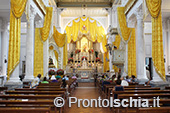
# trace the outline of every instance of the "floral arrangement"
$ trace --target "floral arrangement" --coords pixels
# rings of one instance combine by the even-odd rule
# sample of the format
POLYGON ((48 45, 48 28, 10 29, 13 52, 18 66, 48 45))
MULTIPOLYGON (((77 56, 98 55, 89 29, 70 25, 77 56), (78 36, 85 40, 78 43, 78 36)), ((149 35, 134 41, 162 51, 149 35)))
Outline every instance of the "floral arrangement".
POLYGON ((83 61, 84 59, 87 60, 87 58, 88 57, 84 56, 82 58, 83 61))
POLYGON ((68 63, 73 62, 73 58, 69 58, 68 61, 68 63))
POLYGON ((89 49, 88 51, 89 53, 93 53, 95 51, 93 49, 89 49))
POLYGON ((96 59, 96 62, 99 62, 100 60, 100 58, 98 56, 96 59))
POLYGON ((82 51, 79 49, 78 48, 75 52, 75 54, 80 53, 82 51))
POLYGON ((64 70, 60 69, 56 71, 56 74, 59 75, 63 75, 64 74, 64 70))
POLYGON ((55 75, 55 70, 51 69, 52 70, 49 70, 48 74, 51 75, 55 75))

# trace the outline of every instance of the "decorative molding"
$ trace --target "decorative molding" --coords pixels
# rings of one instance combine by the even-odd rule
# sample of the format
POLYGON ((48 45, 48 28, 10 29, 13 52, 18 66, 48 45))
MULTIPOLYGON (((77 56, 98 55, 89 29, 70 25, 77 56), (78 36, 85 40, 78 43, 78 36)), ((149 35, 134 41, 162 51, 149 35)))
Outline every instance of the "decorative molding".
POLYGON ((124 12, 126 16, 132 8, 136 3, 138 0, 129 0, 127 4, 125 6, 125 12, 124 12))
POLYGON ((37 28, 39 28, 43 27, 43 20, 39 20, 35 22, 37 28))
POLYGON ((136 16, 137 20, 143 20, 143 16, 144 18, 142 7, 138 8, 137 8, 134 13, 136 16))
POLYGON ((43 1, 41 0, 34 0, 35 3, 42 13, 44 16, 46 13, 46 7, 43 1))

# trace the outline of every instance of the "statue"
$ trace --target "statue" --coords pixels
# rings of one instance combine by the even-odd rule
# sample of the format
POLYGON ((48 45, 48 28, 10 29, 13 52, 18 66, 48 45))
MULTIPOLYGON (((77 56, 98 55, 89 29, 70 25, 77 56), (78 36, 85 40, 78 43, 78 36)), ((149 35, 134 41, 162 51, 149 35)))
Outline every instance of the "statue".
POLYGON ((49 65, 53 65, 53 60, 50 55, 49 60, 49 65))
POLYGON ((88 46, 86 42, 83 47, 83 52, 87 52, 88 46))

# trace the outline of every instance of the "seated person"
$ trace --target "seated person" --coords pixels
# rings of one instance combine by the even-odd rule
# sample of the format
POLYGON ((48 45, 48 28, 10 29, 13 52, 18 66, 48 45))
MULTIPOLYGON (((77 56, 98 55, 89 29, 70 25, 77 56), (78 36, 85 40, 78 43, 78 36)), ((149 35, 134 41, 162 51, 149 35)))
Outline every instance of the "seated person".
POLYGON ((66 79, 64 80, 68 81, 70 79, 66 76, 64 74, 62 80, 66 79))
POLYGON ((130 82, 129 76, 127 75, 125 80, 128 82, 130 82))
POLYGON ((36 78, 32 81, 31 86, 32 88, 36 88, 39 84, 40 82, 41 74, 38 74, 36 78))
POLYGON ((137 82, 137 80, 133 74, 130 79, 130 82, 133 83, 137 82))
POLYGON ((43 81, 40 83, 48 83, 46 84, 50 83, 48 82, 46 77, 44 77, 43 81))
POLYGON ((129 86, 129 84, 125 79, 124 81, 124 76, 123 78, 122 76, 121 81, 122 79, 121 86, 129 86))
POLYGON ((57 81, 55 75, 52 75, 51 80, 52 83, 57 82, 58 82, 58 79, 57 81))
MULTIPOLYGON (((118 79, 116 82, 116 85, 113 89, 113 91, 124 91, 123 85, 122 87, 121 84, 121 80, 118 79)), ((113 93, 114 95, 114 99, 117 99, 118 95, 113 93)))
POLYGON ((59 75, 57 75, 56 78, 61 78, 61 76, 59 75))

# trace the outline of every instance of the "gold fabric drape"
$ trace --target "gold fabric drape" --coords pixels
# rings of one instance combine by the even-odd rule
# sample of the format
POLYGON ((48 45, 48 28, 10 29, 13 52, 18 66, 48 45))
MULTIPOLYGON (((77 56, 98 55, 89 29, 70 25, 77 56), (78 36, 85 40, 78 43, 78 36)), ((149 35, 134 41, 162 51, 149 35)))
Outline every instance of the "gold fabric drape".
POLYGON ((59 66, 58 57, 58 53, 55 49, 54 51, 55 57, 57 61, 57 69, 59 66))
POLYGON ((109 69, 109 61, 106 61, 106 58, 109 59, 109 52, 105 52, 104 55, 104 57, 103 62, 104 60, 103 66, 104 72, 107 72, 109 69))
POLYGON ((43 75, 43 42, 41 38, 40 32, 40 28, 35 28, 35 40, 34 45, 35 43, 34 48, 34 77, 35 77, 39 74, 43 75))
POLYGON ((67 44, 65 44, 63 48, 63 54, 64 52, 63 57, 63 66, 65 70, 67 63, 68 60, 67 55, 67 44))
POLYGON ((55 41, 55 43, 56 43, 58 47, 63 47, 65 45, 66 41, 65 42, 66 38, 66 34, 62 34, 58 32, 55 26, 53 26, 53 37, 55 41))
POLYGON ((152 17, 152 53, 153 63, 156 71, 163 80, 165 80, 165 70, 164 59, 163 48, 163 44, 162 27, 162 21, 161 4, 161 0, 146 0, 147 7, 152 17))
POLYGON ((20 56, 20 44, 21 28, 21 17, 25 9, 25 8, 27 1, 28 0, 11 0, 10 18, 10 24, 9 39, 9 43, 8 58, 8 62, 7 77, 9 80, 10 76, 15 69, 18 64, 19 64, 20 56))
POLYGON ((16 18, 20 18, 22 15, 24 11, 26 6, 27 0, 11 0, 11 10, 13 14, 15 17, 16 18))
POLYGON ((132 30, 132 34, 129 42, 128 43, 128 74, 129 76, 134 75, 136 76, 136 43, 135 32, 135 28, 131 28, 132 30))
POLYGON ((107 47, 106 49, 107 41, 106 36, 104 36, 102 43, 102 47, 104 52, 107 52, 107 47))
POLYGON ((51 7, 46 7, 46 13, 43 27, 41 28, 40 29, 41 37, 43 41, 46 41, 48 38, 51 28, 52 18, 53 12, 53 8, 51 7))
POLYGON ((118 31, 123 41, 128 42, 130 38, 131 30, 131 29, 127 27, 126 18, 124 12, 125 8, 123 7, 117 7, 117 11, 118 21, 118 31))
POLYGON ((89 34, 90 40, 92 40, 94 42, 96 41, 100 43, 100 41, 101 43, 105 34, 105 30, 104 29, 100 24, 100 23, 93 19, 88 17, 81 17, 77 18, 72 21, 67 25, 65 31, 66 29, 67 37, 67 43, 70 43, 72 39, 74 42, 77 41, 79 34, 89 34))
POLYGON ((116 35, 115 40, 113 43, 113 45, 117 47, 118 50, 120 45, 121 39, 120 35, 116 35))

